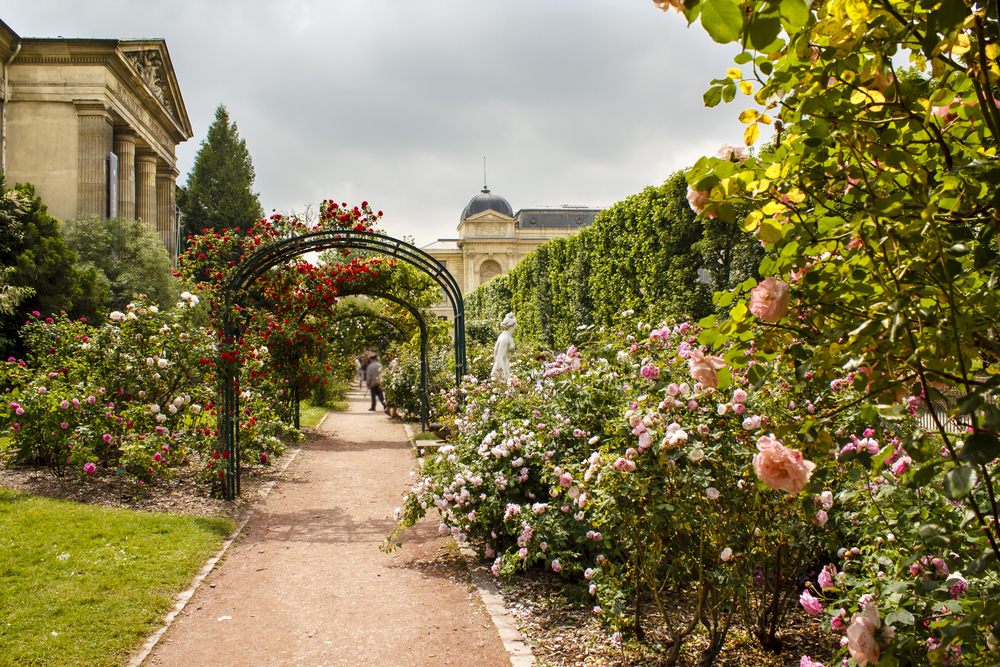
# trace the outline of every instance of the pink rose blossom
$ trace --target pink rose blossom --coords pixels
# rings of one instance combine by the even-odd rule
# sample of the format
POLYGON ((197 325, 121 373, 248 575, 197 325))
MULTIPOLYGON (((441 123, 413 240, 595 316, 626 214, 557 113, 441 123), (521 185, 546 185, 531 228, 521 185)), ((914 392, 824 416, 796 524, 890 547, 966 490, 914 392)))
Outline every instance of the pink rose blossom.
POLYGON ((718 386, 719 379, 716 371, 723 368, 727 365, 721 358, 713 356, 707 356, 699 349, 692 349, 689 358, 689 371, 693 379, 705 386, 714 388, 718 386))
POLYGON ((92 474, 95 472, 96 468, 94 464, 89 462, 84 465, 83 469, 86 474, 92 474))
POLYGON ((672 9, 676 13, 682 13, 684 6, 684 0, 653 0, 654 4, 660 9, 665 12, 672 9))
POLYGON ((818 575, 818 582, 822 590, 826 591, 829 589, 835 588, 834 578, 837 573, 836 567, 831 564, 824 567, 818 575))
POLYGON ((799 667, 825 667, 822 664, 813 660, 809 656, 803 655, 800 659, 800 663, 799 667))
MULTIPOLYGON (((702 214, 705 208, 710 202, 709 193, 695 190, 689 185, 688 188, 687 199, 692 210, 697 214, 702 214)), ((715 218, 714 212, 708 212, 704 214, 706 218, 715 218)))
POLYGON ((802 607, 810 616, 815 616, 822 613, 822 607, 818 599, 817 599, 810 594, 808 590, 804 590, 801 594, 799 600, 802 607))
POLYGON ((69 407, 69 403, 67 400, 63 400, 60 404, 60 408, 64 409, 68 409, 69 407))
POLYGON ((760 437, 757 442, 758 453, 753 457, 753 465, 757 475, 768 487, 785 491, 794 494, 798 493, 804 488, 816 466, 811 461, 805 460, 799 451, 787 448, 777 439, 773 435, 760 437))
POLYGON ((881 626, 877 607, 874 603, 870 602, 864 605, 864 613, 856 613, 852 619, 851 623, 846 632, 849 653, 859 667, 866 667, 870 664, 876 665, 880 658, 880 650, 873 633, 881 626))
POLYGON ((814 519, 814 523, 820 527, 824 527, 828 519, 828 513, 824 510, 821 509, 817 511, 814 519))
POLYGON ((102 438, 105 443, 109 443, 112 439, 112 435, 106 433, 104 434, 103 434, 102 438))
POLYGON ((784 318, 789 309, 791 295, 789 284, 783 281, 770 277, 763 281, 756 287, 751 290, 749 310, 757 317, 768 322, 777 322, 784 318))
POLYGON ((551 566, 552 570, 557 573, 561 571, 562 567, 558 559, 556 559, 552 561, 551 566))

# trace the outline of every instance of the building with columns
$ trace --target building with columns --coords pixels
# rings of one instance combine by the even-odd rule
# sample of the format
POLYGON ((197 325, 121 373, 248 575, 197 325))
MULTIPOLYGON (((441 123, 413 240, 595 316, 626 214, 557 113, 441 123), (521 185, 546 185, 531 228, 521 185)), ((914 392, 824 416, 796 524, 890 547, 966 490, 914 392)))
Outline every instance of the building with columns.
POLYGON ((142 221, 148 230, 158 234, 175 261, 177 252, 178 236, 175 208, 176 169, 176 145, 194 136, 164 39, 78 39, 21 37, 0 21, 0 60, 3 64, 2 109, 0 120, 0 169, 9 185, 19 182, 33 184, 51 214, 63 220, 91 214, 106 218, 118 215, 142 221))
MULTIPOLYGON (((568 236, 593 223, 601 209, 582 206, 541 207, 520 209, 516 214, 506 199, 494 194, 484 185, 483 190, 470 201, 460 216, 457 239, 442 239, 421 248, 446 267, 455 278, 463 295, 488 281, 496 275, 506 274, 527 254, 540 245, 556 237, 568 236)), ((449 319, 453 316, 451 304, 443 302, 430 309, 438 316, 449 319)))

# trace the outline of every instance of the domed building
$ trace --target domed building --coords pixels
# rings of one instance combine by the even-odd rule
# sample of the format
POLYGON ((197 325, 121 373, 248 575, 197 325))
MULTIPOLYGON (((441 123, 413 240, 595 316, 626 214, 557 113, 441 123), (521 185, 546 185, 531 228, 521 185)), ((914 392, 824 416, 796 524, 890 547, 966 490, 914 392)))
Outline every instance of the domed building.
MULTIPOLYGON (((593 222, 601 209, 582 206, 573 206, 525 208, 516 212, 506 199, 493 193, 484 185, 482 191, 471 199, 462 211, 457 229, 459 238, 437 240, 422 249, 443 264, 456 279, 463 295, 498 275, 507 273, 531 250, 553 238, 570 235, 593 222)), ((439 317, 450 319, 452 315, 451 303, 443 302, 432 309, 439 317)))

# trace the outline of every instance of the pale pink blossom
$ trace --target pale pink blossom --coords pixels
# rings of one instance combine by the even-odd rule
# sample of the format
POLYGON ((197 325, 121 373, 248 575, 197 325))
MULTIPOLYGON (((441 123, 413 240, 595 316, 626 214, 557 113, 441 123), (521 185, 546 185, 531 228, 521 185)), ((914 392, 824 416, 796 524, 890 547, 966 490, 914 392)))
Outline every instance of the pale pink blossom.
POLYGON ((814 519, 814 523, 820 527, 824 527, 828 519, 828 513, 824 510, 821 509, 817 511, 814 519))
POLYGON ((873 633, 881 626, 877 607, 874 603, 870 602, 864 605, 864 613, 856 613, 852 619, 851 623, 846 632, 849 653, 859 667, 866 667, 870 664, 876 665, 880 658, 880 650, 873 633))
POLYGON ((837 573, 836 567, 831 564, 827 564, 821 571, 818 576, 818 582, 822 590, 828 590, 836 587, 834 579, 837 573))
POLYGON ((814 616, 822 613, 822 607, 818 599, 812 596, 808 590, 803 590, 799 599, 800 603, 803 608, 809 615, 814 616))
POLYGON ((759 451, 753 458, 753 465, 757 475, 768 487, 785 491, 794 494, 798 493, 804 488, 816 466, 810 461, 804 459, 801 452, 786 447, 772 435, 760 436, 756 444, 759 451))
POLYGON ((800 659, 800 663, 799 667, 825 667, 822 664, 813 660, 809 656, 803 655, 800 659))
MULTIPOLYGON (((697 214, 701 214, 710 202, 709 193, 695 190, 689 184, 688 188, 687 199, 692 210, 697 214)), ((705 213, 705 218, 715 218, 714 213, 710 211, 705 213)))
POLYGON ((723 549, 720 555, 720 559, 725 562, 727 562, 732 559, 733 553, 732 549, 728 547, 723 549))
POLYGON ((784 281, 769 276, 756 287, 751 290, 749 310, 757 317, 768 322, 777 322, 784 318, 788 311, 791 297, 790 286, 784 281))
POLYGON ((749 156, 749 149, 744 146, 734 146, 727 143, 724 143, 717 152, 717 157, 726 160, 731 160, 734 158, 739 162, 745 161, 749 156))
POLYGON ((690 351, 689 362, 689 372, 693 379, 705 386, 714 388, 718 386, 719 379, 716 371, 720 370, 726 366, 725 362, 721 358, 713 356, 707 356, 699 349, 694 349, 690 351))
POLYGON ((660 9, 665 12, 672 9, 676 13, 682 13, 684 6, 684 0, 653 0, 653 3, 660 9))

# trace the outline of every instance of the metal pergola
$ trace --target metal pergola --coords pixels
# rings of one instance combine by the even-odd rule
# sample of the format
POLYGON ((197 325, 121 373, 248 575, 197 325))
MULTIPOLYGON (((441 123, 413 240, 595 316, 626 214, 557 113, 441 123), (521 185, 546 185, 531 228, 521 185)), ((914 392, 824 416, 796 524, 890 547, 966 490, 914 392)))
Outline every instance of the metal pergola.
MULTIPOLYGON (((466 355, 463 298, 457 282, 442 264, 425 252, 403 241, 372 232, 340 230, 309 233, 272 244, 255 253, 239 264, 224 288, 224 314, 223 339, 220 343, 220 353, 232 350, 242 333, 242 325, 232 317, 234 309, 245 297, 246 290, 271 269, 306 253, 330 250, 361 250, 400 260, 422 271, 436 282, 452 305, 454 321, 455 373, 456 386, 460 384, 466 369, 466 355)), ((224 491, 226 499, 231 500, 240 495, 239 403, 240 389, 240 376, 231 364, 223 364, 220 379, 223 406, 219 413, 224 447, 230 462, 225 478, 224 491)), ((393 301, 409 310, 420 323, 422 339, 422 424, 425 429, 427 420, 426 357, 427 336, 425 322, 415 307, 399 298, 376 290, 353 289, 340 295, 368 294, 393 301)))

